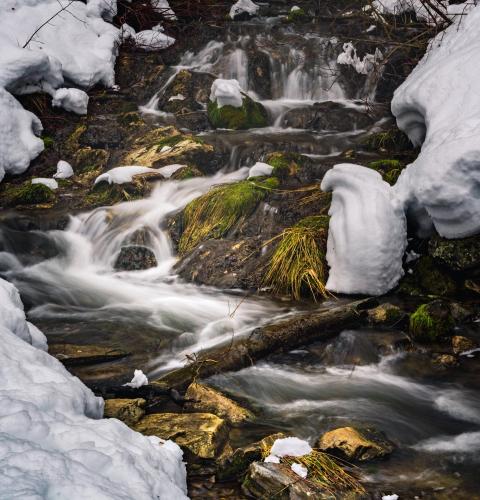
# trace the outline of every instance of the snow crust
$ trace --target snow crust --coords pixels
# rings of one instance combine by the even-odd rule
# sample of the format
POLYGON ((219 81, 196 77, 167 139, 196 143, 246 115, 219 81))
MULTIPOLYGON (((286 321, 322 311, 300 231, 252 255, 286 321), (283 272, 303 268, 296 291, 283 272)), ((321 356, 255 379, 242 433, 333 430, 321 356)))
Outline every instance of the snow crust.
POLYGON ((0 390, 0 498, 48 499, 59 498, 73 500, 95 499, 116 500, 186 499, 186 474, 180 448, 171 441, 164 442, 156 437, 147 437, 133 431, 117 419, 103 419, 103 400, 97 397, 77 378, 70 375, 60 362, 40 349, 46 347, 45 338, 40 331, 27 322, 18 292, 13 285, 0 278, 0 354, 2 361, 0 368, 1 385, 0 390))
POLYGON ((415 145, 423 145, 417 160, 405 169, 394 188, 395 194, 405 209, 424 219, 420 221, 424 227, 427 214, 439 234, 447 238, 459 238, 480 233, 480 95, 475 89, 480 77, 480 6, 472 6, 468 15, 459 17, 451 26, 432 40, 427 53, 403 84, 396 90, 392 103, 392 111, 397 120, 398 127, 406 133, 415 145))
POLYGON ((257 13, 260 7, 251 0, 238 0, 231 8, 229 14, 229 18, 234 19, 242 14, 246 14, 250 16, 255 16, 257 13))
POLYGON ((66 179, 71 177, 75 174, 74 173, 72 166, 67 162, 63 160, 60 160, 57 164, 57 170, 55 174, 52 176, 56 179, 66 179))
POLYGON ((44 185, 50 189, 52 190, 56 190, 58 188, 58 184, 56 180, 52 178, 34 178, 31 180, 31 184, 40 184, 44 185))
POLYGON ((212 84, 210 96, 210 101, 217 102, 217 106, 220 108, 226 105, 237 107, 241 107, 243 101, 242 90, 238 81, 234 79, 216 79, 212 84))
POLYGON ((123 385, 133 388, 138 388, 148 384, 148 379, 146 375, 144 374, 142 370, 136 369, 134 371, 134 375, 131 381, 123 385))
POLYGON ((272 166, 265 163, 259 162, 258 162, 249 169, 249 173, 248 178, 251 178, 263 176, 269 176, 273 172, 273 168, 272 166))
POLYGON ((379 173, 363 166, 351 164, 339 164, 325 174, 321 186, 323 191, 333 191, 329 213, 330 217, 326 257, 330 270, 326 286, 328 290, 339 293, 381 295, 395 286, 403 275, 402 258, 405 251, 407 242, 406 221, 403 209, 393 201, 393 188, 384 181, 379 173))
POLYGON ((98 176, 95 180, 94 185, 95 185, 101 182, 107 182, 110 184, 120 184, 127 183, 132 181, 135 175, 147 173, 152 172, 158 172, 158 170, 149 167, 139 166, 122 166, 120 167, 116 167, 98 176))

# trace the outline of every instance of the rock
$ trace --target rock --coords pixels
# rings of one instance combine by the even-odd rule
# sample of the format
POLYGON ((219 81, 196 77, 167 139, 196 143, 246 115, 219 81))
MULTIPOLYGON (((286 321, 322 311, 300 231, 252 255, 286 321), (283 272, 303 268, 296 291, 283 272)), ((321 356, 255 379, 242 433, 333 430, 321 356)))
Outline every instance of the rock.
POLYGON ((317 447, 324 451, 335 455, 346 460, 364 462, 385 457, 391 454, 394 450, 395 446, 383 433, 371 428, 365 428, 343 427, 327 432, 321 436, 317 443, 317 447))
POLYGON ((446 239, 436 236, 429 241, 428 252, 432 257, 448 267, 453 271, 467 271, 480 267, 480 236, 476 236, 462 239, 446 239))
POLYGON ((446 369, 454 367, 458 365, 458 361, 456 357, 452 355, 448 354, 437 354, 433 356, 432 360, 434 364, 443 369, 446 369))
POLYGON ((378 324, 387 324, 391 325, 399 321, 404 315, 399 307, 388 303, 384 303, 373 309, 368 310, 368 318, 371 323, 378 324))
POLYGON ((204 175, 198 168, 190 166, 186 166, 180 168, 173 173, 171 177, 172 180, 184 180, 196 177, 201 177, 204 175))
POLYGON ((449 304, 440 300, 436 300, 429 303, 420 305, 415 312, 410 317, 409 328, 409 332, 413 339, 420 342, 430 342, 435 341, 442 337, 449 335, 455 325, 451 312, 449 304))
POLYGON ((353 108, 346 107, 339 103, 327 101, 328 102, 316 103, 311 106, 291 109, 284 115, 283 119, 282 126, 303 129, 307 129, 319 131, 324 130, 343 132, 352 130, 352 128, 361 129, 365 129, 373 125, 375 120, 366 113, 353 108))
POLYGON ((132 426, 138 422, 145 414, 145 408, 146 400, 141 398, 134 399, 108 399, 105 401, 104 414, 104 418, 116 418, 124 422, 129 426, 132 426))
POLYGON ((282 433, 277 433, 267 436, 259 441, 237 449, 230 455, 220 462, 217 474, 218 478, 221 480, 235 479, 243 475, 252 462, 261 461, 263 456, 272 446, 276 439, 281 439, 287 437, 282 433))
POLYGON ((22 184, 8 184, 2 185, 0 206, 7 207, 11 207, 21 205, 33 205, 50 203, 54 201, 56 196, 54 191, 45 185, 40 183, 32 185, 31 180, 28 180, 22 184))
POLYGON ((122 246, 114 266, 115 270, 124 270, 128 271, 148 269, 157 266, 157 261, 154 252, 150 249, 146 247, 137 245, 122 246))
POLYGON ((54 343, 49 345, 48 353, 60 361, 67 366, 71 366, 85 364, 92 364, 115 360, 128 356, 130 353, 117 349, 93 345, 80 345, 64 343, 54 343))
POLYGON ((456 335, 452 337, 452 347, 454 354, 459 354, 462 352, 477 348, 477 344, 471 339, 464 336, 456 335))
POLYGON ((236 426, 254 418, 252 413, 227 397, 220 392, 208 386, 193 382, 187 389, 185 396, 186 400, 195 400, 192 402, 187 402, 185 406, 189 409, 194 411, 212 413, 224 419, 230 424, 236 426))
POLYGON ((190 413, 186 414, 166 413, 148 414, 136 424, 134 429, 146 435, 155 435, 163 439, 170 439, 174 441, 185 450, 194 456, 199 458, 212 459, 218 456, 222 450, 228 435, 228 426, 224 420, 210 413, 190 413))
POLYGON ((310 482, 301 479, 285 464, 254 462, 250 466, 242 485, 242 489, 245 494, 254 498, 274 498, 277 500, 289 500, 314 499, 318 500, 327 499, 331 500, 333 498, 332 494, 315 486, 310 482))
POLYGON ((262 104, 254 101, 249 97, 244 95, 241 107, 237 107, 226 105, 219 108, 216 102, 209 101, 207 108, 208 118, 214 128, 221 128, 237 130, 266 127, 268 124, 268 113, 262 104))
POLYGON ((77 150, 73 157, 73 164, 74 170, 77 174, 85 171, 89 169, 104 168, 107 166, 107 163, 110 156, 106 150, 102 149, 96 149, 89 147, 85 147, 77 150))
POLYGON ((249 81, 261 99, 271 99, 271 64, 269 55, 261 50, 256 50, 256 47, 249 52, 248 61, 248 69, 247 67, 249 81))

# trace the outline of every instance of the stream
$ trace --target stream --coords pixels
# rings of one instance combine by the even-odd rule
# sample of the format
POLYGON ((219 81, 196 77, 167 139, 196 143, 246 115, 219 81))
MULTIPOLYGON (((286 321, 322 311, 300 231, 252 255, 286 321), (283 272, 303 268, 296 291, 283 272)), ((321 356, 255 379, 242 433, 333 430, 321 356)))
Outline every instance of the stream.
MULTIPOLYGON (((89 213, 71 214, 65 230, 36 231, 38 238, 56 251, 48 258, 29 258, 27 245, 14 230, 1 226, 4 251, 0 252, 0 273, 19 288, 31 321, 45 332, 51 342, 87 343, 122 349, 132 355, 103 365, 76 367, 74 373, 87 381, 112 380, 124 383, 138 367, 151 379, 184 363, 186 355, 251 332, 253 328, 313 307, 304 303, 293 304, 259 296, 185 283, 175 273, 176 254, 165 225, 169 216, 215 185, 247 178, 248 168, 270 151, 285 150, 306 154, 319 163, 351 147, 366 130, 353 128, 342 132, 302 130, 283 126, 283 118, 288 110, 313 106, 315 102, 332 101, 356 109, 364 109, 364 98, 374 96, 373 83, 366 78, 355 92, 338 77, 336 59, 338 39, 329 34, 328 24, 311 33, 299 25, 282 26, 277 17, 233 24, 225 33, 224 41, 214 40, 196 52, 185 52, 178 66, 170 68, 157 92, 141 109, 154 121, 170 123, 173 118, 157 108, 159 95, 180 69, 211 73, 222 78, 236 78, 251 97, 263 103, 270 116, 270 127, 246 131, 212 130, 199 133, 203 140, 230 154, 222 170, 210 177, 159 183, 149 198, 96 209, 89 213), (116 271, 113 266, 124 242, 138 231, 146 231, 159 266, 143 271, 116 271), (271 74, 255 79, 248 70, 251 57, 265 57, 271 74)), ((480 498, 475 486, 480 448, 480 394, 478 384, 478 353, 471 356, 453 375, 437 374, 421 354, 402 350, 404 334, 395 328, 383 330, 346 330, 335 339, 276 356, 239 372, 213 376, 209 383, 249 404, 261 417, 244 432, 234 431, 232 439, 239 446, 273 431, 287 431, 314 443, 318 436, 331 428, 349 425, 371 425, 386 433, 399 447, 390 460, 361 467, 363 481, 408 498, 480 498)), ((478 329, 468 334, 480 338, 478 329)))

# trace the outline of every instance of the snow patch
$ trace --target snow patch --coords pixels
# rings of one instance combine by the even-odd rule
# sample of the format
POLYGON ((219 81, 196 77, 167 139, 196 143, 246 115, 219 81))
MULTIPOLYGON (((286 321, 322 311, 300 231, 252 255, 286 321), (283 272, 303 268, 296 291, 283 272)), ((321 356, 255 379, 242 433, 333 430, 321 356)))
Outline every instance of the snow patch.
POLYGON ((53 96, 52 103, 52 107, 60 107, 68 111, 81 115, 86 115, 87 113, 89 97, 87 93, 79 89, 73 88, 68 89, 66 88, 61 88, 56 90, 53 96))
POLYGON ((71 177, 75 174, 74 173, 72 166, 67 162, 63 160, 60 160, 57 164, 57 170, 55 174, 52 176, 56 179, 66 179, 71 177))
POLYGON ((52 178, 34 178, 31 180, 31 184, 35 185, 36 184, 40 184, 44 185, 50 189, 52 190, 56 190, 58 188, 58 184, 56 180, 52 178))
POLYGON ((344 65, 350 65, 355 69, 357 73, 366 75, 372 72, 378 68, 379 64, 383 59, 383 55, 377 47, 374 54, 366 54, 361 60, 358 56, 354 45, 350 42, 343 44, 343 52, 337 56, 337 64, 344 65))
POLYGON ((143 174, 151 172, 157 173, 159 171, 150 167, 138 166, 122 166, 120 167, 116 167, 98 176, 95 180, 94 185, 95 185, 101 182, 107 182, 110 184, 121 184, 128 183, 132 181, 135 175, 143 174))
POLYGON ((265 163, 259 162, 258 162, 249 169, 249 173, 248 178, 251 178, 263 176, 270 176, 273 171, 273 167, 265 163))
POLYGON ((187 165, 183 164, 171 164, 173 165, 169 165, 159 168, 158 171, 160 173, 166 178, 170 178, 175 172, 182 168, 187 167, 187 165))
POLYGON ((151 29, 153 30, 147 30, 141 31, 135 34, 134 39, 137 46, 146 51, 154 51, 158 50, 165 49, 174 44, 176 40, 173 38, 158 30, 151 29))
POLYGON ((307 477, 308 473, 308 469, 300 464, 298 463, 293 463, 291 466, 291 470, 299 476, 304 479, 307 477))
POLYGON ((313 451, 311 447, 307 441, 300 439, 296 437, 288 437, 275 440, 273 444, 271 449, 270 454, 278 457, 291 456, 295 457, 307 455, 313 451))
POLYGON ((238 0, 231 8, 229 13, 229 17, 233 20, 240 16, 244 14, 251 17, 256 15, 260 7, 251 0, 238 0))
POLYGON ((214 102, 216 101, 218 107, 220 108, 226 105, 237 107, 241 107, 243 101, 242 90, 238 81, 234 79, 216 79, 212 84, 210 96, 210 101, 214 102))
POLYGON ((134 375, 131 381, 131 382, 124 384, 124 386, 128 386, 129 387, 138 389, 138 388, 148 384, 148 379, 146 375, 144 374, 142 370, 136 369, 134 371, 134 375))

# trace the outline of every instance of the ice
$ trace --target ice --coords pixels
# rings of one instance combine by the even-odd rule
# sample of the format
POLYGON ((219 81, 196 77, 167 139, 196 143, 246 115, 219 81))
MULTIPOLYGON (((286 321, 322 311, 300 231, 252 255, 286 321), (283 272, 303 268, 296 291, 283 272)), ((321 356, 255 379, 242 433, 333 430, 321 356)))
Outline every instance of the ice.
POLYGON ((256 15, 259 9, 259 6, 250 0, 238 0, 231 8, 229 14, 230 18, 233 19, 243 14, 248 14, 246 15, 252 16, 256 15))
POLYGON ((394 188, 396 196, 405 209, 425 226, 429 218, 440 235, 447 238, 458 238, 478 234, 480 230, 480 94, 473 89, 480 79, 480 6, 472 6, 467 15, 461 16, 448 28, 431 41, 427 53, 402 85, 396 90, 392 103, 392 112, 396 117, 399 128, 406 132, 413 143, 422 147, 419 157, 404 170, 394 188))
POLYGON ((326 289, 334 292, 350 294, 365 294, 380 295, 387 292, 396 285, 403 274, 402 259, 407 243, 406 221, 403 209, 392 202, 393 195, 391 186, 383 180, 379 173, 363 166, 351 164, 339 164, 327 172, 321 184, 322 191, 333 191, 331 206, 329 212, 330 220, 327 244, 327 262, 330 268, 326 289))
POLYGON ((248 178, 251 178, 263 176, 270 176, 273 171, 273 167, 265 163, 259 162, 256 163, 250 168, 248 178))
POLYGON ((59 361, 29 343, 45 345, 45 339, 38 330, 27 322, 18 293, 13 285, 0 278, 0 354, 2 361, 0 368, 1 385, 0 390, 0 498, 11 499, 15 498, 30 499, 57 498, 73 500, 95 499, 116 500, 186 499, 186 474, 180 448, 170 441, 164 442, 156 437, 147 437, 133 431, 117 419, 102 419, 104 401, 96 396, 77 378, 71 375, 59 361))
POLYGON ((343 52, 338 55, 337 60, 337 64, 344 65, 350 65, 355 69, 357 73, 366 75, 377 69, 383 57, 381 52, 377 47, 374 54, 366 54, 361 60, 357 55, 356 49, 352 43, 348 42, 343 44, 343 52))
POLYGON ((56 190, 58 188, 58 184, 56 180, 52 178, 34 178, 31 180, 31 184, 41 184, 46 186, 50 189, 52 190, 56 190))
POLYGON ((107 182, 110 184, 120 184, 127 183, 132 181, 135 175, 143 174, 151 172, 156 173, 159 171, 150 167, 138 166, 122 166, 120 167, 116 167, 98 176, 95 180, 94 185, 95 185, 101 182, 107 182))
POLYGON ((175 43, 175 39, 165 34, 158 30, 152 30, 147 30, 141 31, 135 34, 134 39, 137 46, 146 51, 153 51, 167 48, 175 43))
POLYGON ((134 371, 134 376, 130 382, 123 385, 126 386, 134 388, 138 388, 145 385, 148 385, 148 379, 146 375, 144 374, 142 370, 136 369, 134 371))
POLYGON ((300 464, 298 463, 293 463, 291 466, 291 470, 299 476, 304 479, 307 477, 308 473, 308 469, 300 464))
POLYGON ((70 111, 80 115, 86 115, 87 113, 89 97, 87 93, 79 89, 73 88, 60 88, 55 91, 52 101, 52 107, 60 107, 68 111, 70 111))
POLYGON ((55 174, 52 176, 56 179, 66 179, 71 177, 75 174, 74 173, 72 166, 67 162, 63 160, 60 160, 57 164, 57 170, 55 174))
POLYGON ((242 90, 238 81, 234 79, 216 79, 212 84, 210 96, 210 101, 214 102, 216 101, 218 107, 220 108, 226 105, 237 107, 241 107, 243 101, 242 94, 242 90))
POLYGON ((297 457, 306 455, 312 452, 312 449, 308 442, 300 439, 296 437, 288 437, 275 440, 273 444, 271 449, 270 454, 278 457, 291 456, 297 457))

